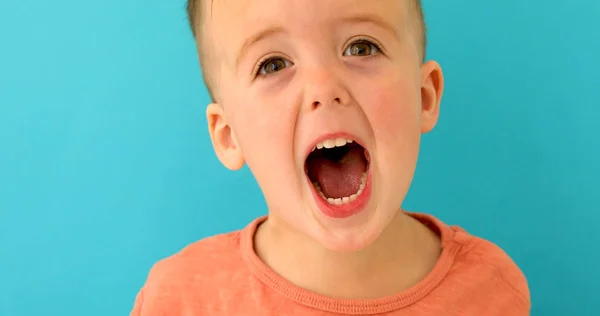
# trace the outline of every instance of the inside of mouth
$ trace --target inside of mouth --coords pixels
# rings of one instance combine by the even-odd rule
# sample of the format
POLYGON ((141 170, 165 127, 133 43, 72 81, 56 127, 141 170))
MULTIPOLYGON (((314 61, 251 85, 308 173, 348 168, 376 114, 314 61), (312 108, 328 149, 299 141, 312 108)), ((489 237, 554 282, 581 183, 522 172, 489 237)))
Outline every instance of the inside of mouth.
POLYGON ((362 184, 363 189, 365 180, 364 176, 368 169, 368 159, 366 151, 363 147, 353 142, 340 147, 317 149, 310 154, 306 161, 306 171, 309 178, 321 191, 326 198, 331 198, 335 199, 347 197, 360 193, 362 184))

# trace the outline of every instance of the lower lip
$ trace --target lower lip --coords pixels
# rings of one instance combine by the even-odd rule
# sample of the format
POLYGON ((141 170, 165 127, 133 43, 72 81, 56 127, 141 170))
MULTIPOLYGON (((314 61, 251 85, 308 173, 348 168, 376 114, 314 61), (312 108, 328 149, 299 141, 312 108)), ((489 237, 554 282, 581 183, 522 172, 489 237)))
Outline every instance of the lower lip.
POLYGON ((336 219, 342 219, 350 217, 359 213, 364 210, 371 194, 371 188, 372 176, 370 170, 368 170, 366 183, 362 193, 353 201, 340 205, 334 205, 329 203, 320 196, 316 191, 308 176, 307 177, 308 184, 311 188, 312 194, 320 211, 326 216, 336 219))

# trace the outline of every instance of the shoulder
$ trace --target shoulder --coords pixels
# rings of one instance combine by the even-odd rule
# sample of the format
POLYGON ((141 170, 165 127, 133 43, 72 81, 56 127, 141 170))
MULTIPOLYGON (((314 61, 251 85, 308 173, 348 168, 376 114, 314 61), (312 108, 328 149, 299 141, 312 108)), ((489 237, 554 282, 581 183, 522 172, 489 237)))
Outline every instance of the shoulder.
POLYGON ((455 257, 455 267, 459 270, 468 270, 468 273, 475 276, 480 275, 496 282, 498 287, 504 287, 515 294, 515 299, 529 306, 530 302, 530 292, 526 278, 523 272, 513 260, 502 248, 490 241, 476 236, 471 235, 464 230, 458 227, 451 227, 454 233, 453 241, 460 245, 459 249, 455 257))
POLYGON ((442 246, 445 250, 442 260, 450 263, 450 270, 446 281, 459 282, 474 290, 487 288, 494 289, 497 295, 502 288, 508 299, 520 305, 530 305, 530 292, 525 275, 508 254, 499 246, 485 239, 470 234, 459 226, 450 226, 431 215, 419 213, 410 213, 410 215, 417 219, 426 226, 440 235, 442 246))
POLYGON ((155 300, 168 298, 173 299, 180 299, 180 296, 195 292, 199 289, 210 287, 215 284, 226 282, 231 279, 231 275, 240 269, 243 264, 243 260, 240 254, 240 231, 205 238, 187 246, 179 252, 156 263, 151 269, 143 288, 144 297, 155 300))
POLYGON ((201 304, 211 297, 215 295, 215 289, 224 284, 229 284, 235 275, 244 274, 243 259, 240 253, 240 232, 232 232, 203 239, 187 246, 177 253, 158 262, 151 268, 146 281, 138 295, 131 315, 163 315, 167 313, 178 313, 184 310, 196 310, 202 308, 201 304))
POLYGON ((177 253, 158 262, 152 267, 144 285, 138 294, 131 315, 142 316, 147 316, 188 313, 193 310, 197 314, 202 314, 230 306, 237 306, 239 298, 250 288, 258 283, 247 263, 248 252, 252 252, 252 237, 257 227, 266 217, 262 217, 254 220, 242 230, 206 238, 191 244, 187 246, 177 253))
POLYGON ((149 274, 146 287, 158 284, 163 285, 167 284, 176 285, 179 283, 186 283, 193 279, 197 280, 207 277, 214 278, 242 264, 242 258, 239 251, 240 245, 240 231, 233 232, 209 237, 188 245, 179 252, 156 263, 152 268, 149 274))

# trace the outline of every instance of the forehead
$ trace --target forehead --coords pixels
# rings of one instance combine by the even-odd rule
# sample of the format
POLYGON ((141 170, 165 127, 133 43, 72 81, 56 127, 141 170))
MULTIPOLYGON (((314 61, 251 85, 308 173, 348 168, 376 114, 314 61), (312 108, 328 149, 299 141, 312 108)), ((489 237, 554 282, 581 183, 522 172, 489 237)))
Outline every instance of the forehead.
POLYGON ((385 22, 395 28, 398 33, 404 25, 407 15, 406 0, 207 0, 205 10, 207 10, 206 31, 210 33, 211 41, 227 51, 222 54, 237 50, 242 42, 250 36, 268 27, 282 29, 291 33, 297 33, 322 32, 342 20, 357 17, 367 17, 385 22))
POLYGON ((396 15, 402 11, 403 4, 413 0, 209 0, 204 2, 209 4, 211 12, 214 17, 242 17, 250 20, 261 19, 267 17, 285 17, 290 18, 297 17, 293 20, 311 19, 335 14, 370 11, 369 12, 391 13, 396 15), (300 13, 311 13, 309 14, 298 14, 300 13))

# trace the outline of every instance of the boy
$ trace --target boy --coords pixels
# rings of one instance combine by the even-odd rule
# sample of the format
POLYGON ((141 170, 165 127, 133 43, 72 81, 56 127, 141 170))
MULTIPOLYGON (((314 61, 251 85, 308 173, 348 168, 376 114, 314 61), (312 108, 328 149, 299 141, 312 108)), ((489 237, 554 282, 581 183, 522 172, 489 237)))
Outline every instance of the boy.
POLYGON ((131 315, 491 315, 528 315, 530 308, 529 288, 521 271, 501 249, 456 227, 450 227, 431 216, 402 211, 400 207, 410 185, 416 165, 421 134, 431 131, 437 122, 444 82, 440 66, 435 61, 425 61, 425 29, 420 2, 409 0, 190 0, 188 7, 206 83, 214 102, 207 109, 210 135, 217 155, 226 168, 238 169, 247 164, 260 185, 268 206, 268 217, 256 219, 243 230, 202 240, 155 265, 137 299, 131 315))

